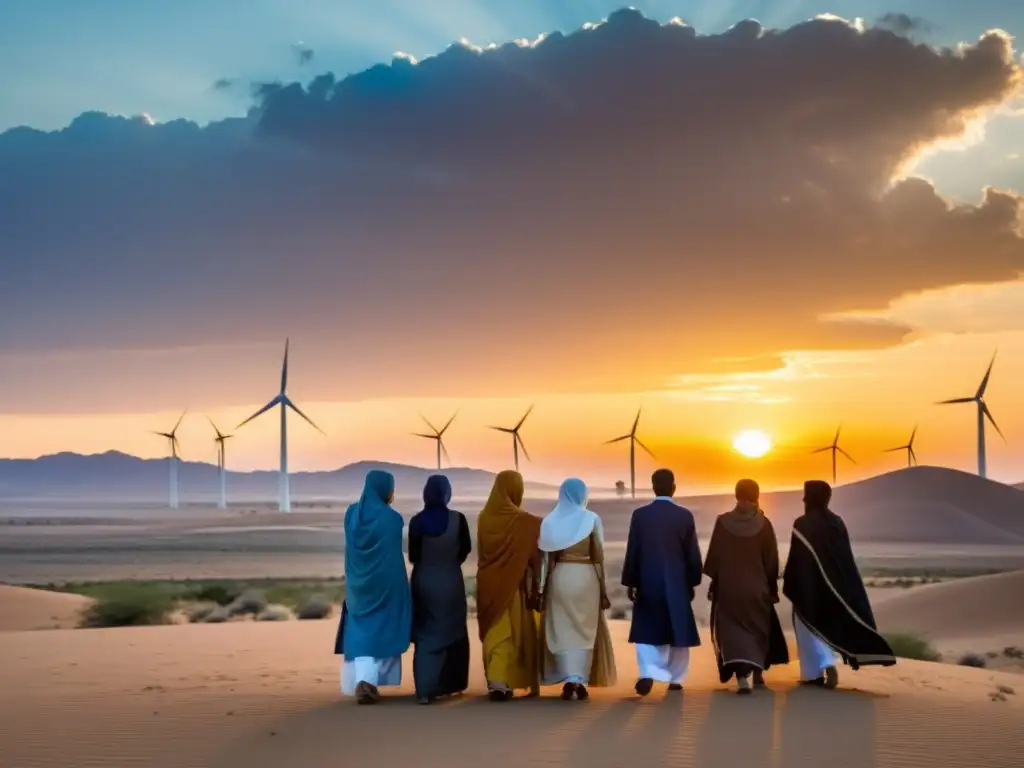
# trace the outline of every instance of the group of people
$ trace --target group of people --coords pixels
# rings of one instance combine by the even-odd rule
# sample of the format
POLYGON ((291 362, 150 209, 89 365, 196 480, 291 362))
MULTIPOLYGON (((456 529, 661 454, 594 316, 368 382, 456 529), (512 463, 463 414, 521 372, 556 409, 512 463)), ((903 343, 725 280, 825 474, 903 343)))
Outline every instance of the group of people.
MULTIPOLYGON (((589 688, 616 684, 616 664, 605 612, 611 606, 606 589, 603 527, 600 518, 587 507, 588 487, 578 478, 564 481, 555 508, 542 519, 523 510, 524 480, 517 471, 498 473, 490 495, 477 520, 476 611, 488 697, 495 702, 511 700, 519 689, 538 696, 541 685, 561 685, 561 698, 587 700, 589 688)), ((645 697, 658 681, 680 691, 688 673, 690 648, 702 644, 692 604, 704 576, 710 580, 711 634, 722 683, 734 677, 740 694, 764 685, 763 671, 790 660, 777 611, 780 562, 774 528, 759 506, 759 487, 750 479, 736 484, 736 508, 717 517, 706 558, 702 560, 693 514, 673 501, 676 489, 672 472, 661 468, 652 477, 655 501, 634 511, 630 524, 621 580, 634 607, 629 642, 635 645, 639 675, 634 690, 645 697)), ((449 507, 453 490, 446 476, 431 475, 423 491, 424 508, 408 522, 408 557, 413 569, 408 577, 403 550, 404 519, 392 506, 395 478, 385 471, 370 471, 361 498, 347 509, 344 522, 346 592, 334 651, 343 657, 340 689, 363 705, 378 702, 381 687, 401 684, 401 656, 414 644, 413 673, 417 700, 424 705, 468 688, 470 657, 463 565, 474 548, 466 517, 449 507)), ((804 488, 805 513, 795 523, 781 590, 792 604, 802 683, 834 688, 838 681, 837 666, 894 665, 896 657, 878 632, 843 521, 829 509, 832 488, 822 481, 809 481, 804 488)))

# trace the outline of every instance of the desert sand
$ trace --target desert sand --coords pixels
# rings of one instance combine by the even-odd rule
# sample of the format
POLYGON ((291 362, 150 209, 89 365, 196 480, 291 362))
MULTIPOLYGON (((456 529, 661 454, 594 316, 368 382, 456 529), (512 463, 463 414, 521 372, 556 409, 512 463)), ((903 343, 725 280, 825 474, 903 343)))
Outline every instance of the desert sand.
POLYGON ((411 688, 411 654, 405 657, 405 685, 377 707, 361 707, 339 696, 337 658, 332 655, 335 621, 1 633, 4 684, 0 689, 0 764, 28 768, 143 766, 150 768, 258 768, 262 766, 433 765, 712 766, 964 766, 1006 768, 1019 764, 1024 716, 1024 689, 1010 694, 1020 677, 977 669, 903 661, 895 669, 841 670, 841 689, 832 692, 795 686, 796 664, 771 670, 767 676, 770 689, 741 698, 719 684, 708 640, 696 653, 685 693, 670 693, 660 686, 648 699, 638 700, 630 689, 636 671, 625 622, 612 622, 620 682, 615 689, 595 689, 590 703, 561 702, 555 689, 546 689, 542 698, 495 705, 484 700, 479 644, 475 642, 469 695, 424 708, 414 705, 411 688))
POLYGON ((25 631, 49 629, 68 629, 76 627, 81 613, 92 601, 88 598, 80 595, 60 593, 5 585, 0 584, 0 632, 25 631))

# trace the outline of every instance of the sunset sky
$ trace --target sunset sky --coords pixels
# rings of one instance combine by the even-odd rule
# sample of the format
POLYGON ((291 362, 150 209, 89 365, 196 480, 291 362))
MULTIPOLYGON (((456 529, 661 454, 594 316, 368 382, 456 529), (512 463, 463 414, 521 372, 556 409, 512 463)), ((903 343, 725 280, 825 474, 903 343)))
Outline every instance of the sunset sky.
MULTIPOLYGON (((181 439, 185 459, 215 460, 209 416, 226 432, 276 394, 285 337, 291 337, 290 396, 328 435, 293 420, 289 428, 293 469, 321 469, 370 458, 430 465, 434 446, 408 434, 460 410, 446 440, 454 464, 499 470, 511 461, 510 439, 485 425, 511 425, 536 402, 522 435, 532 458, 523 473, 552 483, 571 473, 601 485, 628 478, 628 445, 601 443, 627 432, 641 404, 640 436, 659 458, 638 458, 639 485, 659 463, 674 468, 685 491, 717 491, 748 474, 775 488, 830 474, 828 454, 811 455, 843 424, 841 444, 859 463, 839 462, 841 483, 901 466, 906 457, 881 450, 905 443, 916 423, 920 463, 976 469, 974 406, 935 406, 936 400, 972 395, 998 348, 986 400, 1007 441, 989 429, 989 476, 1024 481, 1024 109, 1022 59, 1011 37, 1024 28, 1024 4, 983 0, 969 4, 849 2, 650 2, 620 13, 615 2, 262 0, 246 5, 219 1, 46 0, 0 6, 0 68, 6 87, 0 90, 0 456, 29 457, 65 450, 162 456, 166 445, 148 430, 167 430, 187 406, 181 439), (776 443, 766 458, 744 459, 729 444, 746 428, 765 430, 776 443)), ((232 469, 276 467, 277 420, 269 414, 243 428, 227 453, 232 469)))

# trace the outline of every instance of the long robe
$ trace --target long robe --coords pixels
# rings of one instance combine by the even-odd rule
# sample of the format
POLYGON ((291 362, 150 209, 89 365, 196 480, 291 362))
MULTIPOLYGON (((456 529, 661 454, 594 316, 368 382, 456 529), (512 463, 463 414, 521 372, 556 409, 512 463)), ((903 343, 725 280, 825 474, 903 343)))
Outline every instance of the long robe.
POLYGON ((539 685, 539 644, 537 616, 530 604, 534 585, 533 569, 539 568, 539 553, 537 547, 541 520, 519 508, 524 494, 524 484, 520 473, 507 470, 497 474, 490 496, 477 520, 477 611, 479 632, 483 647, 485 676, 491 688, 506 690, 527 688, 536 693, 539 685))
POLYGON ((410 589, 402 546, 404 518, 387 503, 394 491, 394 477, 389 473, 375 470, 368 473, 361 499, 347 509, 344 522, 346 595, 335 643, 335 653, 344 656, 341 685, 343 693, 352 694, 358 682, 366 682, 374 686, 400 684, 401 674, 400 657, 410 646, 412 610, 410 589))
POLYGON ((409 529, 409 559, 413 565, 411 579, 413 606, 412 641, 415 646, 413 669, 417 696, 423 700, 460 692, 468 688, 469 656, 469 642, 467 628, 467 602, 461 565, 469 555, 471 546, 467 522, 461 513, 445 508, 451 493, 449 484, 445 499, 432 499, 440 504, 428 508, 411 519, 409 529))
MULTIPOLYGON (((654 502, 633 512, 630 523, 621 583, 637 590, 628 642, 638 645, 638 659, 643 667, 644 659, 672 655, 667 649, 684 649, 699 646, 701 641, 692 606, 695 589, 702 580, 701 555, 692 512, 666 498, 657 498, 654 502), (641 652, 639 646, 650 646, 651 650, 641 652)), ((641 677, 660 678, 654 675, 644 675, 641 669, 641 677)), ((669 665, 678 668, 679 664, 674 661, 669 665)))
POLYGON ((745 511, 738 509, 720 516, 716 521, 704 566, 704 572, 711 580, 711 629, 721 682, 726 682, 735 674, 740 676, 754 670, 766 670, 773 664, 788 663, 788 650, 775 607, 778 600, 778 580, 779 564, 777 543, 773 527, 767 517, 756 508, 745 511))
POLYGON ((783 593, 792 602, 794 617, 799 619, 810 633, 838 653, 845 663, 855 670, 861 666, 876 665, 890 666, 896 663, 896 658, 886 640, 878 633, 868 596, 854 558, 848 532, 841 518, 826 508, 811 509, 795 521, 788 559, 784 570, 783 593))

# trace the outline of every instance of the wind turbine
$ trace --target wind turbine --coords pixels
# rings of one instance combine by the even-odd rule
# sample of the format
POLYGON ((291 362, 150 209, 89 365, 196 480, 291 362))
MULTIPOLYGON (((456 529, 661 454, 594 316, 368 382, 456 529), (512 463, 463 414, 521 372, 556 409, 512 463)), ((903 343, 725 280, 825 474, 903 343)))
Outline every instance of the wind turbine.
POLYGON ((437 469, 441 470, 441 462, 442 452, 446 460, 451 461, 443 442, 443 436, 457 415, 457 410, 440 431, 428 420, 421 414, 419 415, 431 430, 433 434, 421 433, 411 433, 415 436, 435 440, 437 444, 437 469))
POLYGON ((631 430, 628 434, 606 441, 606 445, 626 440, 630 440, 630 485, 632 498, 635 498, 635 446, 638 445, 653 458, 656 458, 650 450, 636 435, 637 430, 642 408, 642 406, 638 411, 631 430))
POLYGON ((858 463, 838 444, 841 428, 841 424, 837 429, 833 442, 829 445, 812 451, 813 454, 830 451, 832 460, 832 471, 833 485, 836 485, 837 471, 837 454, 840 453, 854 464, 858 463))
POLYGON ((287 456, 287 410, 291 409, 322 434, 326 434, 290 400, 286 393, 288 374, 289 339, 286 343, 282 368, 280 392, 273 399, 264 406, 238 425, 237 429, 273 408, 280 405, 280 459, 279 482, 279 511, 290 512, 291 508, 287 456))
POLYGON ((883 452, 907 451, 908 468, 917 464, 917 459, 913 447, 913 446, 918 426, 915 425, 910 436, 910 438, 907 444, 883 450, 883 452))
POLYGON ((519 469, 519 448, 521 447, 524 455, 529 462, 530 458, 524 444, 519 432, 520 429, 535 406, 531 405, 526 412, 515 426, 510 428, 508 427, 490 426, 491 429, 513 435, 512 436, 514 459, 514 466, 517 472, 519 469))
POLYGON ((170 445, 169 466, 169 508, 174 509, 179 508, 177 467, 179 459, 178 451, 179 445, 176 433, 182 422, 187 410, 182 413, 174 427, 170 432, 163 432, 155 431, 153 433, 168 439, 170 445))
POLYGON ((216 434, 215 441, 217 445, 218 459, 219 490, 218 509, 227 509, 226 494, 226 458, 225 441, 234 435, 225 435, 221 433, 212 419, 209 419, 212 426, 216 434))
POLYGON ((985 431, 985 419, 987 418, 1000 436, 1005 440, 1005 437, 994 420, 984 400, 984 395, 988 385, 995 358, 995 352, 975 394, 970 397, 964 397, 941 401, 936 404, 950 404, 977 403, 978 474, 982 478, 987 478, 985 431))

